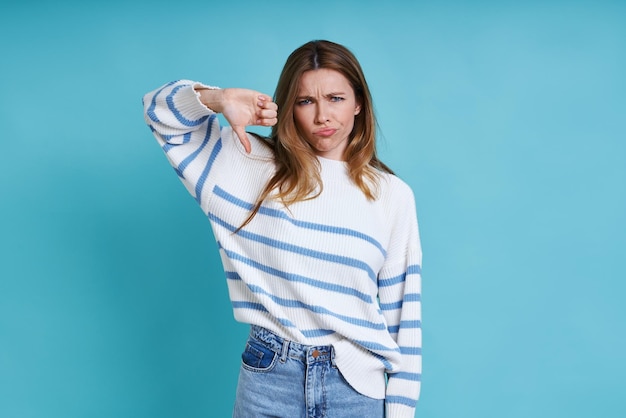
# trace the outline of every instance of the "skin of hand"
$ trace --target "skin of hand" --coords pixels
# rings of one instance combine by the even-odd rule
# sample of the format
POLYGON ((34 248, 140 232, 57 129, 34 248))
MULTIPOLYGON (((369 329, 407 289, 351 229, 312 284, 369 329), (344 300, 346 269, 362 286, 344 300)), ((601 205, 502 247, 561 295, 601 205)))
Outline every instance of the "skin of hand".
POLYGON ((206 106, 216 112, 222 113, 235 132, 247 153, 251 153, 251 146, 245 131, 246 126, 256 125, 259 126, 274 126, 277 122, 277 112, 278 106, 273 102, 271 97, 253 90, 236 88, 215 89, 195 88, 200 95, 200 101, 206 106))

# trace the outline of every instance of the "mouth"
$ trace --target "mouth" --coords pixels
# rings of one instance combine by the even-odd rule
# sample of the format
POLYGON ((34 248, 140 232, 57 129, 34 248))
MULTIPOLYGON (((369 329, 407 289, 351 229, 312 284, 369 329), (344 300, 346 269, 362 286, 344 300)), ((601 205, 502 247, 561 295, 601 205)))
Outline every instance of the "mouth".
POLYGON ((313 132, 315 136, 328 137, 334 135, 337 131, 337 129, 331 128, 322 128, 324 129, 317 130, 313 132))

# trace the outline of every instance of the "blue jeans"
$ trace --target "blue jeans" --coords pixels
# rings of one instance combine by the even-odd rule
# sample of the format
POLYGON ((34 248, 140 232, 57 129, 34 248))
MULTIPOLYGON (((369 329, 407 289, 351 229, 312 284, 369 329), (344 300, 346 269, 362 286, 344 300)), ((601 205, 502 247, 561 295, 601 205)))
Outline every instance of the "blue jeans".
POLYGON ((335 418, 384 418, 384 400, 370 398, 355 391, 345 380, 334 363, 334 352, 332 346, 308 346, 285 340, 262 327, 252 326, 242 359, 233 414, 233 418, 316 418, 320 417, 335 418))

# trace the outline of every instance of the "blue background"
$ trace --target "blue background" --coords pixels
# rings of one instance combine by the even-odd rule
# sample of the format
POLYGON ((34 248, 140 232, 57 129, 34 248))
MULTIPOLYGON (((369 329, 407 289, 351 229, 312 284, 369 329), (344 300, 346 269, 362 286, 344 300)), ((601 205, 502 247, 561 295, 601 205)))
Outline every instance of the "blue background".
POLYGON ((240 355, 247 328, 234 322, 221 267, 208 221, 177 179, 142 119, 141 95, 173 79, 190 78, 225 87, 248 87, 272 94, 286 55, 309 39, 324 38, 348 45, 361 61, 372 90, 381 128, 380 156, 415 190, 424 252, 424 356, 423 389, 416 416, 432 418, 626 417, 623 395, 626 370, 624 280, 626 189, 626 1, 443 1, 439 2, 307 1, 112 1, 95 3, 60 1, 21 1, 0 6, 0 122, 2 158, 0 170, 0 418, 115 418, 230 417, 240 355))

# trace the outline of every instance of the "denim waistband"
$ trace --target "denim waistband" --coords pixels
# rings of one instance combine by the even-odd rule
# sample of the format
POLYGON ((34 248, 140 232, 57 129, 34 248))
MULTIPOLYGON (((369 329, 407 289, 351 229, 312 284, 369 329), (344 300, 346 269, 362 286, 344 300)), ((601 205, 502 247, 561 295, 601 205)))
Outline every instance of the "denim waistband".
POLYGON ((330 361, 334 367, 334 350, 331 345, 319 346, 306 345, 287 340, 260 326, 251 325, 250 337, 262 343, 280 356, 283 362, 287 357, 299 360, 307 364, 330 361))

